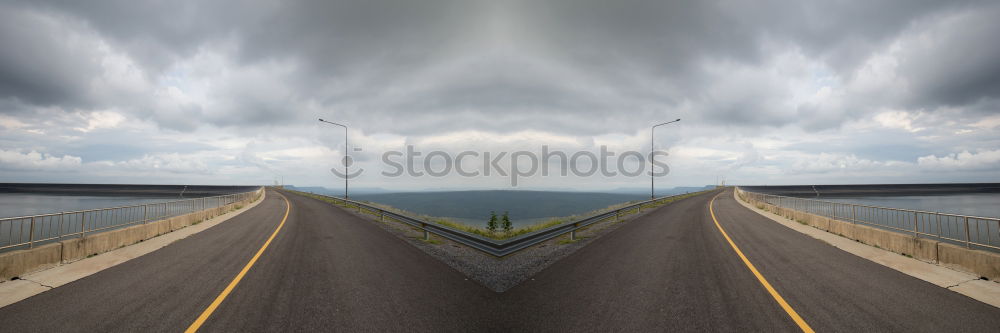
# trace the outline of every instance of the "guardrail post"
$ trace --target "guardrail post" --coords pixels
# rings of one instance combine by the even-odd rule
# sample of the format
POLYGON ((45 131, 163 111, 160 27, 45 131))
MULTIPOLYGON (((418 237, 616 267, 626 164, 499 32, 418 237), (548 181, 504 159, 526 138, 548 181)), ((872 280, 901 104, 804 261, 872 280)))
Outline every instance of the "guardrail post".
POLYGON ((63 226, 63 222, 65 215, 66 214, 60 214, 59 217, 58 237, 60 239, 62 238, 64 234, 63 233, 64 231, 63 226))
POLYGON ((86 222, 85 224, 86 218, 86 212, 82 212, 81 215, 81 238, 85 237, 85 232, 86 222))
POLYGON ((148 205, 143 205, 143 224, 146 224, 148 220, 147 215, 147 211, 148 205))
POLYGON ((427 223, 421 223, 421 228, 423 232, 423 240, 428 241, 429 241, 429 235, 430 235, 427 229, 426 228, 427 223))
POLYGON ((918 236, 919 230, 919 224, 918 213, 914 212, 913 214, 914 216, 914 237, 916 238, 920 236, 918 236))
POLYGON ((32 217, 31 220, 29 235, 29 248, 33 248, 33 242, 35 227, 35 217, 32 217))
POLYGON ((575 241, 576 239, 576 231, 579 226, 578 222, 574 224, 574 228, 571 232, 570 235, 570 239, 571 241, 575 241))
POLYGON ((380 222, 383 222, 384 224, 385 220, 384 219, 385 213, 384 211, 380 211, 379 214, 380 218, 380 222))
POLYGON ((938 213, 937 215, 936 213, 937 231, 937 235, 940 237, 944 235, 944 234, 941 228, 941 215, 938 213))
POLYGON ((618 222, 620 221, 620 218, 621 210, 616 210, 615 213, 615 221, 618 222))
POLYGON ((852 210, 852 221, 855 225, 857 223, 856 212, 856 205, 852 204, 851 206, 852 210))
POLYGON ((969 220, 967 216, 965 217, 964 218, 965 229, 966 239, 966 246, 967 248, 971 248, 970 243, 970 237, 969 224, 969 220))

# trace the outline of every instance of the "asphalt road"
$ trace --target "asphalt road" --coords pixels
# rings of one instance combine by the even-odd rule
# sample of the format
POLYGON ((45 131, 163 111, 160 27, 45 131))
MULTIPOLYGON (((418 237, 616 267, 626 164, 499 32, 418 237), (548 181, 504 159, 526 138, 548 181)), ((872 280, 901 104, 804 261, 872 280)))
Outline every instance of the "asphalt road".
MULTIPOLYGON (((716 193, 680 200, 625 224, 504 293, 497 294, 468 280, 461 274, 374 225, 336 207, 308 198, 286 193, 291 209, 285 224, 256 263, 201 327, 202 331, 662 331, 795 331, 799 328, 741 260, 716 227, 707 207, 716 193)), ((260 205, 226 222, 154 252, 4 308, 0 308, 0 331, 65 332, 145 331, 183 331, 205 310, 273 233, 287 210, 283 197, 272 191, 260 205)), ((1000 310, 857 257, 793 231, 740 206, 728 190, 713 202, 717 221, 771 285, 812 328, 818 331, 995 331, 1000 325, 1000 310)))
MULTIPOLYGON (((750 271, 718 230, 707 208, 716 192, 677 202, 627 224, 544 270, 531 280, 509 290, 500 297, 504 312, 515 314, 519 320, 509 328, 554 331, 799 331, 798 327, 750 271)), ((714 203, 714 211, 719 223, 750 261, 811 328, 818 331, 996 332, 1000 327, 1000 309, 947 290, 840 250, 783 226, 743 207, 733 199, 731 189, 718 196, 714 203)))
MULTIPOLYGON (((200 329, 205 332, 319 331, 472 331, 489 320, 479 309, 488 308, 495 297, 493 292, 466 279, 463 275, 385 231, 338 208, 306 197, 286 194, 292 208, 284 226, 256 263, 200 329)), ((285 213, 285 200, 276 192, 270 190, 264 202, 230 220, 146 255, 0 309, 0 332, 183 332, 228 285, 277 227, 285 213)))

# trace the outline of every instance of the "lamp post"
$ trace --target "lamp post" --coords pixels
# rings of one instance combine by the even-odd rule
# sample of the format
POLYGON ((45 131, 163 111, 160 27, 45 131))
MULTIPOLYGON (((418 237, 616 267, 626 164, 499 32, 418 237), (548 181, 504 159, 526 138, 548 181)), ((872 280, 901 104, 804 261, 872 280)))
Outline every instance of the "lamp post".
MULTIPOLYGON (((345 142, 345 158, 348 157, 349 152, 348 147, 348 127, 344 125, 324 120, 324 119, 320 118, 319 121, 321 122, 339 126, 344 128, 345 142)), ((345 173, 344 171, 344 198, 348 200, 348 183, 349 167, 346 159, 344 162, 345 173)))
POLYGON ((651 141, 650 166, 651 188, 651 199, 655 199, 654 184, 655 183, 654 178, 653 165, 652 161, 654 157, 653 152, 654 154, 654 134, 655 128, 660 126, 678 122, 682 119, 675 119, 677 120, 657 124, 651 127, 651 141))

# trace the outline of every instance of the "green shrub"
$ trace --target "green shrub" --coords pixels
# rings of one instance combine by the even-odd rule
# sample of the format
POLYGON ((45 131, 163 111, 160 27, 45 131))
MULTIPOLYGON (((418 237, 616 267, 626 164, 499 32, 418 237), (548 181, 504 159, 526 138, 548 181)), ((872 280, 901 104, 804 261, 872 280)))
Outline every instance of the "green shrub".
POLYGON ((502 216, 501 223, 503 229, 505 233, 509 234, 510 233, 512 229, 512 225, 507 211, 506 210, 502 216))
POLYGON ((487 229, 491 234, 496 232, 498 228, 498 220, 495 211, 491 211, 491 215, 489 220, 488 221, 487 225, 487 229))

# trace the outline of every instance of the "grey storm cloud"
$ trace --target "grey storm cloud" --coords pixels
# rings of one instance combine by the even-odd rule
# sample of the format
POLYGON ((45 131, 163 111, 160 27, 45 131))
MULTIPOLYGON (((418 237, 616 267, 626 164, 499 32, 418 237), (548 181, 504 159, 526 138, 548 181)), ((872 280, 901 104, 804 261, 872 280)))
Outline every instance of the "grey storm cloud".
POLYGON ((1000 3, 995 3, 980 10, 963 15, 957 18, 941 22, 931 36, 943 40, 941 44, 931 47, 919 45, 920 41, 912 41, 914 50, 901 65, 902 73, 910 73, 913 82, 911 102, 918 105, 942 106, 963 106, 976 103, 984 98, 995 98, 1000 97, 1000 60, 1000 43, 992 42, 1000 31, 1000 22, 997 18, 1000 13, 1000 3))
MULTIPOLYGON (((2 6, 0 10, 0 50, 0 98, 12 98, 26 103, 45 106, 52 105, 91 105, 86 93, 89 88, 89 79, 96 73, 91 50, 67 43, 66 36, 59 31, 59 26, 50 18, 2 6)), ((3 112, 12 112, 14 108, 5 108, 3 112)))
POLYGON ((834 110, 820 105, 786 109, 783 87, 751 78, 733 84, 729 75, 705 69, 715 62, 751 66, 771 63, 774 48, 792 49, 823 62, 842 78, 852 78, 862 62, 902 35, 945 14, 971 10, 970 16, 942 23, 937 32, 944 44, 909 54, 899 66, 910 81, 910 94, 897 104, 911 107, 962 106, 1000 97, 1000 46, 990 41, 1000 30, 998 5, 985 2, 895 1, 859 1, 855 2, 801 1, 732 2, 718 1, 287 1, 120 1, 7 1, 0 5, 0 97, 38 106, 58 105, 70 110, 112 106, 151 119, 168 128, 191 130, 201 120, 217 126, 278 126, 311 120, 317 113, 336 114, 356 123, 373 122, 382 130, 405 134, 422 134, 443 129, 488 129, 496 125, 585 135, 633 131, 656 119, 678 115, 724 126, 778 126, 797 124, 809 128, 835 127, 862 112, 868 99, 834 110), (143 93, 96 93, 92 79, 103 66, 86 49, 64 39, 60 30, 92 31, 105 43, 135 60, 152 83, 168 72, 173 64, 219 47, 240 68, 254 68, 277 62, 290 64, 286 70, 272 74, 266 83, 237 81, 211 95, 226 102, 210 105, 184 104, 155 107, 143 93))

